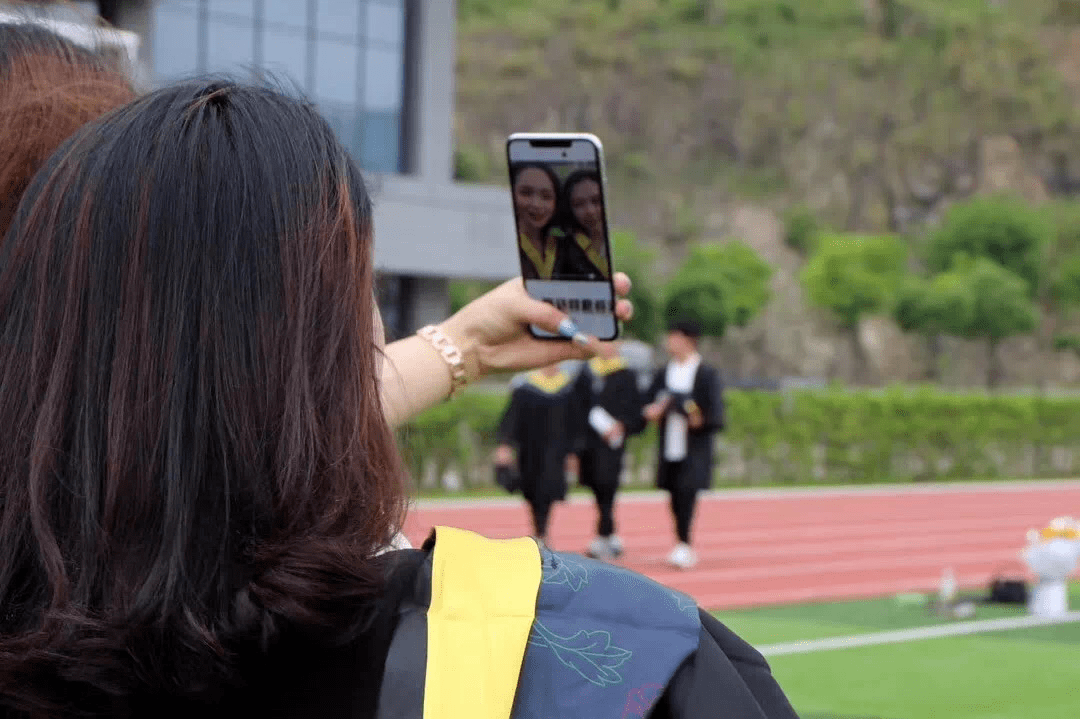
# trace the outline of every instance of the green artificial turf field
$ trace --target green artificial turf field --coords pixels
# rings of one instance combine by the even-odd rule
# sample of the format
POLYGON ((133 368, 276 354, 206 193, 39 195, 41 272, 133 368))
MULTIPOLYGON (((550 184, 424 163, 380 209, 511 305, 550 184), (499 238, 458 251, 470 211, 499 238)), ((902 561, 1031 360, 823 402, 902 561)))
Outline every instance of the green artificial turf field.
MULTIPOLYGON (((808 653, 770 656, 769 663, 802 719, 1035 719, 1080 716, 1080 622, 1044 627, 1038 627, 808 653)), ((723 622, 754 645, 767 650, 769 644, 855 635, 953 622, 930 615, 924 606, 891 599, 777 607, 716 613, 723 622)), ((1022 608, 979 605, 974 620, 1025 616, 1022 608)), ((1080 583, 1071 587, 1071 608, 1080 609, 1080 583)))

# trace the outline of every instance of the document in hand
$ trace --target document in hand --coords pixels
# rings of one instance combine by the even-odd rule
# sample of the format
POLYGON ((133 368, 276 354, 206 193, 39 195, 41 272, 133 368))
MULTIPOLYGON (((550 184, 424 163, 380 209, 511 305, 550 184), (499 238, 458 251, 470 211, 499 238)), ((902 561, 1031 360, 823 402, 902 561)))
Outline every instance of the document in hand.
MULTIPOLYGON (((594 406, 590 412, 588 418, 589 424, 599 435, 603 437, 616 425, 617 421, 614 417, 600 406, 594 406)), ((620 435, 608 442, 612 449, 618 449, 623 443, 623 437, 620 435)))

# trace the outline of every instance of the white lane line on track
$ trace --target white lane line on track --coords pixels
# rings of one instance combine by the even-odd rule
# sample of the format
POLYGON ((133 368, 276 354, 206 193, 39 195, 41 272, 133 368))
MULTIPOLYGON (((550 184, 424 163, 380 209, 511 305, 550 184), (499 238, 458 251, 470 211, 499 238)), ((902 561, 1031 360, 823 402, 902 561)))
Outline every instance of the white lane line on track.
MULTIPOLYGON (((953 538, 974 538, 984 533, 988 536, 1012 536, 1023 538, 1028 529, 1043 524, 1048 516, 1044 510, 1008 516, 968 517, 954 515, 950 517, 938 516, 921 519, 897 519, 889 517, 878 517, 859 522, 833 517, 811 517, 811 521, 801 524, 790 523, 778 529, 776 521, 733 529, 704 525, 696 533, 698 544, 730 546, 750 544, 790 546, 791 541, 799 541, 800 547, 809 542, 841 542, 851 540, 861 543, 868 538, 879 539, 942 538, 951 542, 953 538)), ((654 522, 642 526, 663 539, 650 542, 633 541, 634 548, 668 545, 669 519, 661 514, 654 522), (651 531, 661 527, 661 532, 651 531)), ((502 519, 482 518, 485 531, 519 533, 522 527, 520 520, 526 516, 523 508, 521 516, 502 519)), ((591 524, 581 524, 571 534, 571 538, 589 540, 593 537, 591 524)), ((636 536, 644 533, 633 531, 629 536, 636 536)))
MULTIPOLYGON (((723 500, 755 500, 759 499, 780 500, 797 498, 887 496, 896 497, 932 494, 963 494, 1033 492, 1080 489, 1080 480, 1074 479, 1031 480, 980 482, 945 482, 894 486, 866 485, 847 487, 814 487, 747 489, 714 489, 702 493, 702 499, 723 500)), ((482 498, 460 497, 432 499, 424 498, 414 500, 413 509, 420 510, 496 508, 510 506, 524 506, 524 500, 517 495, 497 498, 482 498)), ((617 499, 621 503, 667 501, 668 494, 662 490, 623 491, 617 499)), ((593 504, 595 500, 588 494, 579 494, 568 497, 566 504, 593 504)))
POLYGON ((826 651, 918 641, 955 636, 960 636, 1080 622, 1080 612, 1071 612, 1059 617, 1026 617, 968 621, 945 625, 940 625, 796 642, 761 645, 756 648, 768 658, 826 651))

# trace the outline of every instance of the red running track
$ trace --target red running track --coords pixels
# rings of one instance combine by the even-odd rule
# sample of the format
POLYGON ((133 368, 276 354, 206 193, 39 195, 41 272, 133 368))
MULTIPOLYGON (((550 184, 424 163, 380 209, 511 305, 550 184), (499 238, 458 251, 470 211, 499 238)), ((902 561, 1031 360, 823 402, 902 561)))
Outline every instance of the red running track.
MULTIPOLYGON (((962 588, 984 587, 999 573, 1028 576, 1019 555, 1028 529, 1041 527, 1058 515, 1080 516, 1080 481, 977 485, 934 485, 897 489, 734 492, 714 492, 701 498, 692 537, 700 560, 695 568, 686 572, 669 567, 665 561, 673 543, 672 521, 665 494, 621 494, 616 507, 616 525, 627 549, 621 564, 693 596, 704 608, 715 609, 870 597, 935 590, 945 569, 952 568, 962 588)), ((524 501, 510 500, 419 502, 408 517, 404 532, 417 547, 435 525, 461 527, 495 538, 523 537, 532 531, 524 501)), ((550 546, 559 551, 582 552, 594 535, 596 518, 591 498, 575 498, 554 508, 549 534, 550 546)))

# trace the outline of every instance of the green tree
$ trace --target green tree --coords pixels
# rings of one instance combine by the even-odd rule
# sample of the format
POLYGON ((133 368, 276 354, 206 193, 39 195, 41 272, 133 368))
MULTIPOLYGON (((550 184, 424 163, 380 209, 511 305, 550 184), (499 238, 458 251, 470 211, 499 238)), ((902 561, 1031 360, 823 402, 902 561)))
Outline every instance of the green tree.
POLYGON ((454 179, 463 182, 483 182, 489 179, 491 175, 491 170, 489 158, 482 148, 470 146, 462 146, 455 150, 453 157, 454 163, 454 179))
POLYGON ((1080 336, 1058 334, 1061 324, 1080 307, 1080 203, 1071 201, 1053 204, 1050 209, 1054 224, 1055 234, 1053 243, 1045 254, 1044 292, 1039 297, 1049 323, 1048 336, 1055 350, 1069 349, 1080 354, 1080 336))
POLYGON ((928 268, 935 273, 951 270, 958 255, 989 259, 1026 281, 1030 296, 1035 296, 1042 285, 1045 254, 1053 237, 1053 226, 1039 211, 1020 200, 1005 196, 989 196, 976 198, 954 206, 947 212, 941 227, 930 236, 926 256, 928 268))
POLYGON ((661 300, 654 276, 655 252, 642 245, 633 233, 625 230, 615 230, 611 236, 611 246, 613 258, 612 266, 618 271, 624 272, 630 278, 632 285, 629 297, 634 307, 634 314, 632 319, 624 325, 625 334, 645 342, 652 342, 656 340, 661 328, 661 300))
POLYGON ((692 248, 686 260, 667 285, 665 292, 665 313, 669 318, 685 314, 695 317, 702 323, 705 335, 721 338, 729 325, 745 327, 764 307, 771 297, 770 282, 774 269, 743 242, 735 241, 726 244, 704 243, 692 248))
POLYGON ((943 334, 954 334, 953 327, 968 327, 974 322, 975 298, 966 277, 955 273, 945 273, 929 278, 912 275, 905 276, 900 283, 894 308, 894 318, 904 332, 924 335, 927 339, 931 358, 929 379, 936 381, 941 377, 941 339, 943 334))
POLYGON ((496 287, 499 283, 477 280, 450 280, 449 285, 449 291, 451 306, 451 312, 455 313, 470 302, 496 287))
POLYGON ((859 323, 863 316, 892 312, 905 272, 907 249, 899 239, 890 235, 878 236, 844 235, 822 235, 814 253, 801 273, 801 280, 808 297, 813 304, 830 312, 850 337, 856 360, 856 373, 859 380, 865 374, 867 365, 864 351, 858 338, 859 323))
POLYGON ((1062 259, 1053 269, 1048 307, 1052 314, 1053 329, 1051 333, 1054 350, 1070 350, 1080 356, 1080 336, 1072 334, 1058 334, 1057 329, 1065 315, 1070 313, 1080 306, 1080 253, 1074 253, 1062 259))
POLYGON ((819 230, 818 222, 814 214, 804 205, 798 205, 788 209, 785 213, 784 222, 785 231, 784 238, 785 244, 790 248, 803 255, 810 253, 813 249, 819 230))
POLYGON ((930 370, 927 379, 935 382, 940 378, 941 332, 932 322, 929 303, 930 281, 926 278, 916 275, 905 275, 899 284, 893 309, 893 318, 904 333, 922 335, 926 340, 930 356, 930 370))
POLYGON ((986 341, 988 365, 987 384, 991 388, 999 385, 1001 374, 998 351, 999 343, 1006 338, 1032 331, 1037 326, 1037 308, 1030 295, 1029 283, 1015 273, 984 257, 971 258, 960 256, 954 263, 954 268, 933 278, 931 294, 940 307, 935 311, 942 330, 948 334, 969 339, 980 339, 986 341), (970 307, 970 311, 957 311, 957 307, 970 307))

